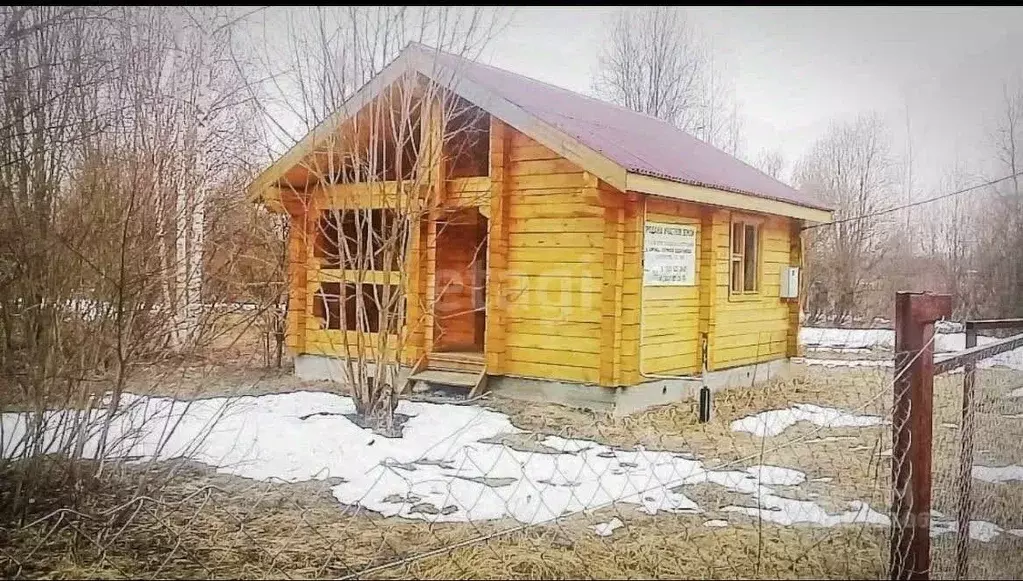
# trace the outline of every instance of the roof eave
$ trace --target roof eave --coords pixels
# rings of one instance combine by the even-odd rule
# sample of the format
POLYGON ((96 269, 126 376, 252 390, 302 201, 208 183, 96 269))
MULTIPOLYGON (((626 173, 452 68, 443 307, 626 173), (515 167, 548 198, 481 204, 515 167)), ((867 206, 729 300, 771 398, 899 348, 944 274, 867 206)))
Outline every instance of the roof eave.
POLYGON ((808 223, 824 223, 832 220, 832 211, 804 206, 792 203, 715 188, 684 183, 634 172, 628 172, 626 179, 627 190, 697 203, 781 216, 803 220, 808 223))

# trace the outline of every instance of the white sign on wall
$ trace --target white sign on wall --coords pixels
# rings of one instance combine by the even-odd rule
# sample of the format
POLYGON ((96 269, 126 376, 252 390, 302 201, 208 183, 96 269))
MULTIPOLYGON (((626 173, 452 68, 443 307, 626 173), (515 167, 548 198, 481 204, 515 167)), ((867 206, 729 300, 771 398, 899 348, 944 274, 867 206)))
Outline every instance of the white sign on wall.
POLYGON ((695 226, 649 222, 645 224, 644 249, 644 286, 694 286, 696 282, 696 244, 697 230, 695 226))

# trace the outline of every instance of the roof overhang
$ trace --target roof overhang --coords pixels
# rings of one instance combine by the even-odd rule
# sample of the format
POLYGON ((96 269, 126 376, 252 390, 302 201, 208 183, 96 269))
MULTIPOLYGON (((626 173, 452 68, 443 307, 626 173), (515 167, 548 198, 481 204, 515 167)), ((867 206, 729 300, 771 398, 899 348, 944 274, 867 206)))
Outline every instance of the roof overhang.
POLYGON ((751 212, 770 214, 800 219, 810 223, 819 223, 832 221, 832 211, 811 208, 786 202, 713 188, 682 183, 670 180, 629 172, 626 178, 627 191, 631 191, 702 204, 745 210, 751 212))
POLYGON ((409 72, 417 72, 472 103, 570 161, 621 192, 632 191, 698 203, 790 217, 813 223, 826 222, 832 220, 832 212, 736 192, 689 184, 631 172, 598 151, 584 145, 578 139, 547 123, 451 66, 441 63, 433 49, 412 43, 391 63, 362 87, 343 105, 256 177, 247 189, 247 198, 253 202, 261 202, 274 212, 285 209, 278 182, 290 169, 300 163, 334 132, 382 93, 386 88, 409 72))
POLYGON ((621 191, 626 189, 626 170, 602 154, 581 144, 576 138, 543 121, 479 83, 460 73, 457 68, 444 65, 426 48, 412 43, 389 65, 358 91, 336 112, 322 122, 269 167, 259 174, 247 188, 247 199, 252 202, 262 202, 272 209, 279 207, 273 197, 279 179, 291 168, 299 163, 332 133, 407 72, 417 72, 472 103, 621 191))

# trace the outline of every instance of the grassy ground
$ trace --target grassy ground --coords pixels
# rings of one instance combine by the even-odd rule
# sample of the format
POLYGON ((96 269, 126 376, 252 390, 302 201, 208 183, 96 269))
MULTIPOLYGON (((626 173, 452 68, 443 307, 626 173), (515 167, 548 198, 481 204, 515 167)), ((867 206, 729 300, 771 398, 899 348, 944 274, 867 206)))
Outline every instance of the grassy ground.
POLYGON ((197 466, 166 493, 162 506, 149 505, 100 557, 99 544, 74 542, 83 538, 103 538, 91 521, 80 522, 78 531, 65 530, 46 539, 47 527, 36 527, 7 540, 5 574, 14 575, 14 560, 21 563, 21 577, 177 577, 282 578, 342 577, 397 559, 466 543, 463 547, 404 565, 359 575, 371 578, 468 578, 787 577, 826 578, 876 577, 884 573, 879 552, 884 531, 867 529, 794 529, 769 525, 708 528, 700 524, 712 515, 660 515, 653 517, 632 511, 610 509, 594 515, 578 515, 558 524, 520 529, 484 542, 467 542, 518 527, 515 521, 434 525, 379 517, 340 507, 327 491, 331 483, 267 484, 217 474, 197 466), (628 523, 609 540, 594 535, 590 526, 617 515, 628 523), (28 548, 44 547, 29 556, 28 548))
MULTIPOLYGON (((572 578, 641 577, 876 578, 886 573, 888 533, 884 527, 854 525, 830 528, 802 526, 782 527, 719 510, 726 505, 751 505, 751 498, 709 484, 684 489, 706 512, 698 515, 644 514, 624 504, 526 529, 513 520, 468 524, 432 524, 380 516, 336 503, 328 490, 337 482, 266 483, 220 474, 204 466, 187 466, 187 471, 168 488, 158 502, 141 502, 129 526, 115 535, 105 520, 78 519, 74 528, 54 526, 53 517, 29 528, 4 525, 0 540, 0 573, 34 577, 246 577, 250 578, 369 577, 572 578), (617 517, 625 524, 610 537, 596 537, 591 527, 617 517), (702 524, 711 519, 728 519, 730 526, 716 529, 702 524)), ((884 416, 892 401, 890 368, 827 369, 814 367, 763 388, 723 392, 715 396, 712 422, 699 425, 692 402, 680 402, 621 419, 564 407, 488 397, 479 404, 508 414, 515 425, 534 434, 508 443, 520 448, 546 434, 592 439, 625 449, 635 446, 692 453, 713 468, 769 464, 802 469, 809 481, 797 487, 779 487, 787 496, 812 499, 830 510, 845 510, 849 500, 862 500, 884 513, 890 496, 890 427, 823 429, 801 423, 770 439, 731 431, 731 421, 762 411, 806 402, 884 416)), ((240 358, 215 365, 207 363, 150 368, 132 384, 132 391, 184 398, 272 393, 300 389, 335 390, 329 383, 297 381, 287 370, 263 370, 240 358)), ((1002 397, 1021 382, 1021 373, 982 369, 978 382, 982 412, 978 418, 977 463, 996 465, 1022 463, 1023 420, 1006 417, 1023 411, 1023 402, 1002 397)), ((935 508, 954 516, 954 479, 957 459, 961 376, 944 376, 935 384, 935 508)), ((973 576, 1023 577, 1023 540, 1005 534, 990 544, 970 542, 973 576)), ((989 484, 973 480, 978 516, 1007 528, 1023 528, 1021 483, 989 484)), ((947 571, 954 548, 947 537, 934 540, 937 572, 947 571)), ((123 487, 113 486, 91 507, 94 515, 122 502, 123 487)))

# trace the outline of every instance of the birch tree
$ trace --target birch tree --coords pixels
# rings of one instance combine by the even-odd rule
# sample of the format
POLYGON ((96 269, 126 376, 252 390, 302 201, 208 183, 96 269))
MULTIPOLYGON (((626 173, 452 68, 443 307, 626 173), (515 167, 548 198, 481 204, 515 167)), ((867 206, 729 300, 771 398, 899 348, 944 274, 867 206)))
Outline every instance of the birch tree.
POLYGON ((136 154, 151 162, 148 176, 158 209, 160 251, 164 272, 163 301, 170 313, 170 348, 179 350, 193 344, 200 330, 206 213, 211 190, 235 177, 230 169, 250 155, 257 110, 247 106, 246 80, 240 75, 231 45, 231 12, 214 8, 142 7, 126 11, 121 39, 125 66, 133 59, 141 60, 124 91, 139 104, 137 115, 128 120, 140 134, 132 146, 136 154))

